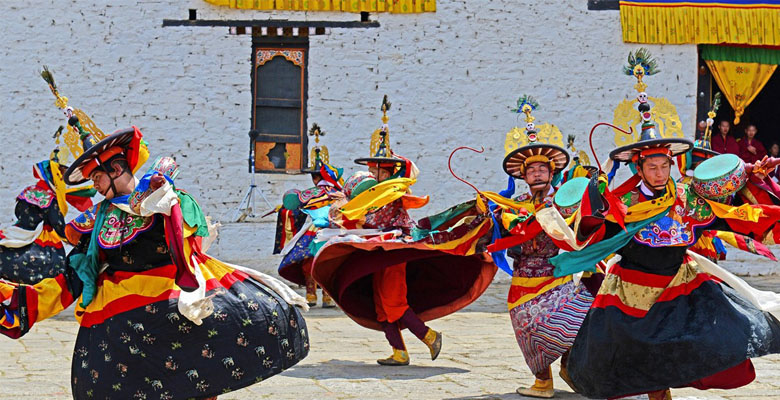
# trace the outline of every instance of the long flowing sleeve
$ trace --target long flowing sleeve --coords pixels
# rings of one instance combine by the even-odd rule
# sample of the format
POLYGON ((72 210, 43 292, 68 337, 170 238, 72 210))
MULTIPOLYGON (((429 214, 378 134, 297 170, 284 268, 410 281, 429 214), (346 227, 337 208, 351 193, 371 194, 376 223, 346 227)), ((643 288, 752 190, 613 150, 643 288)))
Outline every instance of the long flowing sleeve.
MULTIPOLYGON (((67 268, 64 272, 53 277, 44 279, 33 285, 19 284, 0 280, 0 334, 16 339, 26 334, 35 323, 51 317, 63 311, 79 297, 83 288, 82 283, 73 269, 67 268)), ((82 252, 83 243, 79 243, 72 252, 82 252)))
POLYGON ((61 213, 57 202, 53 202, 51 206, 45 210, 45 223, 47 223, 60 238, 66 238, 65 229, 66 224, 63 216, 61 213))

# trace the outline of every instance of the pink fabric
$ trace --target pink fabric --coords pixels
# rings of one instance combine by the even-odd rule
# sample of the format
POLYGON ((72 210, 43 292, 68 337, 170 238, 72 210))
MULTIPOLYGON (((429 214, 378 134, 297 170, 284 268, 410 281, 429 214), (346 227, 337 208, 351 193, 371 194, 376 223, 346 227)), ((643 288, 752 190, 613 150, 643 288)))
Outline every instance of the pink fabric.
POLYGON ((171 209, 171 216, 164 216, 166 237, 173 260, 177 268, 175 283, 183 290, 188 292, 198 289, 198 283, 193 272, 190 268, 185 254, 183 242, 183 225, 182 227, 183 218, 179 204, 177 202, 171 209))

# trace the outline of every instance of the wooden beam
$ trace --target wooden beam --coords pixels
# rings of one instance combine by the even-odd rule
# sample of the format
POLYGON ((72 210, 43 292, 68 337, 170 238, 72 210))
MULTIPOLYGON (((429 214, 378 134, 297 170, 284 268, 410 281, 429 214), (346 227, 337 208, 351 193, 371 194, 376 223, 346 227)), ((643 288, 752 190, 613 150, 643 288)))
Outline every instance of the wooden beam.
POLYGON ((587 5, 587 9, 596 11, 609 10, 619 10, 619 0, 588 0, 587 5))

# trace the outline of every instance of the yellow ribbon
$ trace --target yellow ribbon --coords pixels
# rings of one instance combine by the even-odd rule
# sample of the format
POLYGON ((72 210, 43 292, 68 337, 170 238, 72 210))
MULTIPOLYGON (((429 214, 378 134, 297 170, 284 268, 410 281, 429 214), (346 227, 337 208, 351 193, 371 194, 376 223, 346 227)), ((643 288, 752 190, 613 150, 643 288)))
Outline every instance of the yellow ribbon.
POLYGON ((61 172, 59 163, 50 160, 50 169, 52 176, 53 184, 57 202, 59 207, 60 212, 63 216, 67 215, 68 209, 68 205, 66 199, 66 186, 61 172))
POLYGON ((752 222, 758 222, 759 218, 763 215, 763 211, 759 208, 755 207, 750 204, 744 204, 738 207, 725 204, 705 199, 710 206, 717 217, 724 219, 734 219, 752 222))
POLYGON ((504 197, 497 193, 493 192, 489 192, 483 191, 482 194, 489 200, 496 204, 503 209, 509 209, 518 211, 523 208, 531 214, 534 214, 536 210, 536 206, 531 202, 518 202, 504 197))
MULTIPOLYGON (((661 198, 641 202, 631 206, 628 209, 624 221, 628 223, 644 220, 655 216, 663 212, 673 205, 676 199, 677 192, 675 182, 670 178, 667 183, 665 193, 661 198)), ((606 219, 612 222, 616 222, 613 215, 607 215, 606 219)))
POLYGON ((343 206, 338 210, 348 219, 353 220, 357 220, 364 216, 369 212, 376 210, 402 197, 408 190, 410 186, 417 182, 415 179, 405 178, 397 178, 382 182, 363 192, 343 206))

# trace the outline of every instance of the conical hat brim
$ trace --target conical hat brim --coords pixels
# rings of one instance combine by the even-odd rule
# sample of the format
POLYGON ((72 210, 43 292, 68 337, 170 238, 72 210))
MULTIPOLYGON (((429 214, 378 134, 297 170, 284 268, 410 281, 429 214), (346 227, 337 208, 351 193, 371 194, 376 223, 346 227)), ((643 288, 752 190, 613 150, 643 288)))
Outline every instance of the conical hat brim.
POLYGON ((88 149, 72 163, 65 173, 64 178, 65 183, 69 185, 77 185, 88 181, 89 177, 83 176, 82 171, 83 167, 90 162, 98 157, 102 153, 108 149, 116 146, 126 148, 133 140, 135 128, 126 128, 118 131, 107 137, 88 149))
POLYGON ((660 138, 641 141, 628 145, 622 146, 612 151, 609 155, 612 160, 623 162, 628 162, 633 160, 634 155, 648 149, 666 147, 670 149, 672 157, 685 153, 693 147, 693 144, 690 140, 681 138, 660 138))
POLYGON ((531 144, 519 148, 509 153, 505 158, 502 165, 504 170, 507 174, 517 178, 523 178, 525 161, 531 156, 540 155, 545 156, 553 162, 555 166, 553 173, 561 171, 569 164, 569 154, 562 148, 558 146, 547 144, 531 144))

